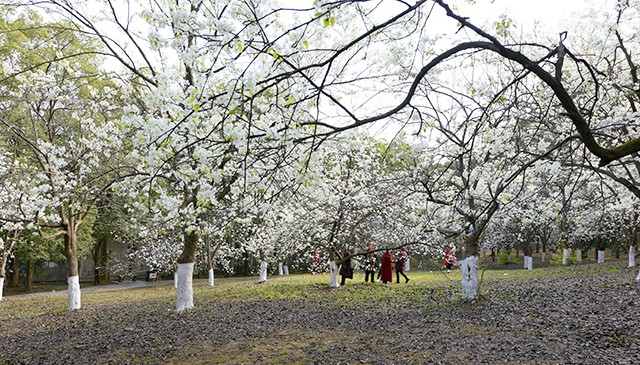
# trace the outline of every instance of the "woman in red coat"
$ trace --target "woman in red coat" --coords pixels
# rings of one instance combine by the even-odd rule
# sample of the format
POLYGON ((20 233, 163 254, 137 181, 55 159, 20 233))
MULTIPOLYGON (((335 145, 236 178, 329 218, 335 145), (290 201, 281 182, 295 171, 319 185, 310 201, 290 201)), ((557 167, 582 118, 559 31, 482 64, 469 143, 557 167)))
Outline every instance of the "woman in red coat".
POLYGON ((385 252, 382 256, 381 271, 381 278, 383 285, 387 285, 387 283, 393 281, 393 269, 392 265, 393 261, 393 257, 391 253, 387 248, 385 252))

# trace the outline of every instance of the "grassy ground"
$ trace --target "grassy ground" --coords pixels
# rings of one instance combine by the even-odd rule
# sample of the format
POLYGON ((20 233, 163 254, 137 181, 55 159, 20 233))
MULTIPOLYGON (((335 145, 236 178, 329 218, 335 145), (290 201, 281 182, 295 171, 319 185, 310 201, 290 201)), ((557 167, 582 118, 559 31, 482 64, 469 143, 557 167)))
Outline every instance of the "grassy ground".
POLYGON ((634 270, 625 268, 624 262, 610 262, 603 265, 588 264, 566 267, 551 267, 532 270, 487 270, 482 273, 482 299, 469 303, 461 300, 459 294, 460 272, 409 272, 410 283, 385 286, 363 282, 363 275, 357 275, 342 288, 330 289, 328 275, 294 275, 287 277, 272 277, 264 284, 258 285, 255 278, 219 279, 214 287, 208 287, 205 279, 194 281, 194 310, 175 314, 175 289, 170 285, 113 292, 87 293, 83 295, 83 310, 67 312, 65 296, 0 302, 0 364, 96 364, 257 364, 322 364, 329 363, 388 364, 544 363, 607 364, 639 363, 640 333, 637 324, 640 303, 634 270))

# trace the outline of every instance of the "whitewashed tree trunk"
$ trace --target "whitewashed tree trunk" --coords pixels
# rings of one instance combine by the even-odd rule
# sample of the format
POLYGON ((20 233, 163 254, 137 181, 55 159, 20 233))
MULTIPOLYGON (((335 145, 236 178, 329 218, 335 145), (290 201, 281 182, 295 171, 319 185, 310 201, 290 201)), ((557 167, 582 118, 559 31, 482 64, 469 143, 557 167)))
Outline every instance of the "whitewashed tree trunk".
POLYGON ((524 269, 531 270, 533 269, 533 260, 531 256, 525 256, 524 259, 524 269))
POLYGON ((70 311, 80 309, 81 307, 81 293, 79 281, 79 276, 72 276, 68 278, 68 291, 67 289, 68 297, 68 308, 70 311))
POLYGON ((178 286, 178 273, 176 272, 174 272, 174 286, 177 290, 178 286))
POLYGON ((597 260, 598 263, 604 263, 605 261, 605 251, 603 250, 598 250, 597 257, 598 257, 597 260))
POLYGON ((279 276, 280 276, 284 275, 283 268, 283 264, 284 263, 280 262, 278 264, 278 270, 279 276))
POLYGON ((289 272, 288 265, 284 265, 283 268, 284 275, 287 276, 289 275, 289 272))
POLYGON ((567 265, 571 254, 571 249, 569 248, 567 249, 563 249, 562 263, 563 265, 567 265))
POLYGON ((640 282, 640 269, 639 272, 636 278, 636 281, 639 282, 640 282))
POLYGON ((478 256, 470 256, 460 262, 460 266, 462 273, 462 294, 464 299, 471 300, 477 298, 478 294, 478 279, 477 274, 478 260, 478 256))
POLYGON ((410 271, 410 258, 407 257, 407 259, 405 263, 405 266, 404 271, 410 271))
POLYGON ((214 271, 213 269, 209 269, 208 272, 208 285, 213 287, 214 285, 214 271))
POLYGON ((541 262, 545 262, 546 256, 545 252, 542 252, 541 255, 541 262))
POLYGON ((268 269, 267 262, 265 261, 261 261, 260 265, 259 274, 259 282, 261 283, 266 282, 267 278, 267 267, 268 269))
POLYGON ((3 290, 5 278, 4 277, 0 277, 0 301, 4 300, 3 299, 3 290))
POLYGON ((576 262, 582 262, 582 253, 580 249, 576 249, 576 262))
POLYGON ((635 246, 629 246, 629 251, 628 249, 629 254, 628 261, 628 267, 633 267, 636 265, 635 260, 636 250, 635 246))
POLYGON ((193 288, 192 284, 194 263, 184 263, 178 264, 177 277, 177 289, 176 312, 180 313, 180 312, 194 307, 193 300, 193 288))
POLYGON ((329 262, 330 274, 330 286, 331 288, 335 288, 339 287, 338 276, 338 271, 337 266, 335 261, 331 261, 329 262))

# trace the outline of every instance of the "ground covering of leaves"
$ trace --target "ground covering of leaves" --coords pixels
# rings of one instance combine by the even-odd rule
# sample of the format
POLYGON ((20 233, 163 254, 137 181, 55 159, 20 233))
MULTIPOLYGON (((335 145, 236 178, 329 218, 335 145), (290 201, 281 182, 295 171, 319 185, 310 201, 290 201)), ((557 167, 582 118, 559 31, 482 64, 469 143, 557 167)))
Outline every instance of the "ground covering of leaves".
POLYGON ((214 287, 208 287, 203 279, 194 283, 195 308, 180 314, 174 313, 175 289, 171 285, 83 295, 83 309, 71 313, 66 311, 66 297, 51 297, 0 302, 0 364, 640 364, 640 285, 634 281, 636 271, 619 262, 538 269, 532 271, 514 270, 503 271, 489 270, 482 273, 482 298, 474 302, 461 301, 459 291, 460 272, 409 272, 410 282, 383 287, 379 284, 364 284, 360 275, 339 289, 329 289, 327 276, 296 275, 270 278, 265 284, 257 285, 254 279, 219 279, 214 287))

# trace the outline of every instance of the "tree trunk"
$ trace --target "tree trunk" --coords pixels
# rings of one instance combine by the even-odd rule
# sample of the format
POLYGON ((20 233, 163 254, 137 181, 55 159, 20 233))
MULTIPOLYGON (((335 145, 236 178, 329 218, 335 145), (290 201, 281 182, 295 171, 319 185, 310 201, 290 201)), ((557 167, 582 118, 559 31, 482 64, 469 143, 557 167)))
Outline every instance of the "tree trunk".
POLYGON ((193 275, 193 271, 199 236, 194 232, 189 233, 185 232, 184 235, 184 247, 182 252, 177 261, 178 265, 177 278, 177 287, 176 312, 180 313, 180 312, 194 307, 193 300, 193 289, 192 285, 193 275))
POLYGON ((628 261, 629 263, 629 267, 634 267, 635 265, 636 246, 637 240, 637 231, 636 226, 638 219, 638 213, 636 213, 634 217, 634 223, 632 227, 630 236, 629 253, 628 261))
POLYGON ((100 285, 101 283, 101 277, 100 272, 101 268, 100 259, 100 251, 101 253, 100 247, 102 243, 102 238, 97 238, 96 243, 93 248, 92 253, 92 257, 94 265, 94 285, 100 285))
POLYGON ((6 264, 8 260, 8 250, 4 249, 2 253, 2 258, 0 264, 0 301, 2 301, 3 297, 3 292, 4 284, 6 273, 6 264))
POLYGON ((525 256, 524 259, 524 269, 531 270, 533 269, 533 260, 531 256, 525 256))
POLYGON ((244 276, 249 276, 250 258, 248 252, 244 251, 242 255, 243 259, 242 274, 244 276))
POLYGON ((287 276, 289 275, 289 272, 288 265, 284 265, 283 268, 284 275, 287 276))
POLYGON ((77 240, 76 223, 74 217, 73 209, 69 207, 69 214, 67 219, 63 219, 63 226, 65 230, 64 239, 65 248, 64 252, 67 259, 68 273, 68 308, 70 312, 81 308, 81 294, 79 280, 79 264, 77 254, 77 240))
POLYGON ((284 275, 283 268, 283 264, 282 262, 278 262, 278 274, 279 276, 283 276, 284 275))
POLYGON ((3 291, 6 273, 6 265, 8 260, 9 252, 6 248, 6 245, 5 248, 2 253, 2 258, 0 264, 0 301, 4 300, 3 299, 3 291))
POLYGON ((34 264, 33 259, 29 258, 27 261, 26 276, 24 284, 24 289, 25 293, 30 293, 32 292, 34 267, 34 264))
POLYGON ((532 247, 529 242, 524 242, 523 244, 524 264, 524 268, 528 270, 532 270, 533 269, 532 248, 532 247))
POLYGON ((338 268, 335 260, 333 260, 329 262, 330 276, 330 286, 331 288, 335 288, 339 287, 338 274, 338 268))
POLYGON ((605 261, 605 251, 603 250, 598 250, 597 255, 597 262, 600 263, 604 263, 605 261))
POLYGON ((563 251, 562 263, 563 265, 567 265, 571 254, 571 249, 569 248, 564 248, 563 251))
POLYGON ((464 299, 468 300, 472 300, 478 297, 478 278, 477 274, 478 260, 478 256, 469 256, 460 262, 460 266, 462 274, 462 294, 464 299))
POLYGON ((268 265, 267 267, 267 262, 263 260, 262 259, 260 263, 259 274, 259 283, 262 283, 266 282, 267 278, 267 271, 268 265))
POLYGON ((17 255, 14 256, 13 265, 13 269, 11 275, 10 281, 8 286, 12 288, 16 288, 19 286, 20 272, 20 261, 17 255))
POLYGON ((214 271, 213 269, 209 269, 208 272, 208 286, 214 287, 214 271))
POLYGON ((108 249, 112 240, 112 236, 102 236, 97 239, 95 246, 92 251, 92 256, 94 264, 95 269, 94 274, 94 284, 98 285, 109 281, 110 262, 109 258, 108 249))
POLYGON ((582 251, 580 249, 576 249, 575 252, 576 262, 582 262, 582 251))
POLYGON ((205 241, 206 253, 207 262, 208 274, 208 286, 214 286, 214 259, 213 255, 211 251, 211 247, 210 238, 207 237, 205 241))
POLYGON ((176 312, 180 313, 185 310, 190 309, 194 307, 193 300, 193 289, 192 285, 194 262, 189 263, 178 263, 177 280, 177 289, 176 312))
POLYGON ((462 274, 462 295, 465 300, 472 300, 478 298, 478 287, 479 283, 477 273, 479 254, 479 239, 485 224, 478 224, 475 230, 470 234, 464 236, 463 240, 465 244, 466 254, 465 258, 460 262, 460 266, 462 274))

